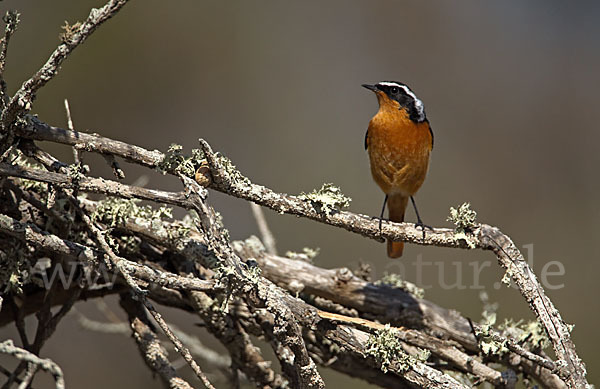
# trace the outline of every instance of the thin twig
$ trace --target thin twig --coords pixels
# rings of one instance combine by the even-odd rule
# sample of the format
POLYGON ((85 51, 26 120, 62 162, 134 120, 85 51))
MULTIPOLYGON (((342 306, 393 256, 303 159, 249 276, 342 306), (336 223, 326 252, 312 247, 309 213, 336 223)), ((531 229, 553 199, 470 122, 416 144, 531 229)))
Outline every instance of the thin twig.
MULTIPOLYGON (((65 97, 64 102, 67 119, 67 124, 68 128, 72 131, 74 131, 74 126, 71 114, 70 107, 68 100, 65 97)), ((79 164, 80 162, 79 152, 77 148, 73 147, 72 149, 73 153, 74 164, 79 164)))
POLYGON ((25 375, 19 384, 18 388, 16 389, 27 389, 30 385, 39 367, 40 366, 30 362, 30 363, 27 364, 27 367, 25 375))
POLYGON ((25 362, 32 363, 39 366, 42 369, 53 375, 57 389, 64 389, 65 386, 64 377, 62 370, 56 363, 49 359, 41 358, 30 352, 21 348, 14 346, 12 339, 0 343, 0 353, 11 355, 20 360, 25 362))
POLYGON ((262 242, 263 242, 268 253, 275 255, 277 254, 276 244, 275 239, 269 227, 262 209, 259 205, 254 203, 250 203, 250 205, 260 233, 262 242))
POLYGON ((17 28, 19 21, 19 14, 15 11, 7 11, 2 20, 6 23, 4 37, 0 41, 0 106, 2 110, 4 110, 9 100, 9 96, 7 94, 7 87, 4 75, 6 63, 8 47, 11 38, 17 28))
POLYGON ((179 377, 175 369, 169 361, 167 352, 160 342, 154 328, 149 319, 142 303, 136 300, 128 293, 122 293, 120 299, 120 305, 127 314, 132 332, 141 354, 148 366, 161 377, 164 383, 171 389, 192 389, 191 385, 179 377))
POLYGON ((113 155, 109 154, 103 154, 103 156, 106 161, 112 169, 113 170, 113 174, 119 179, 123 179, 125 178, 125 174, 118 163, 113 155))
MULTIPOLYGON (((31 78, 24 82, 22 86, 11 99, 6 109, 2 111, 1 120, 5 131, 10 131, 17 117, 29 111, 38 90, 42 87, 49 81, 56 76, 63 61, 99 27, 103 23, 112 17, 126 4, 128 0, 109 0, 102 8, 98 9, 93 8, 88 17, 78 28, 63 35, 63 42, 55 49, 46 62, 31 78)), ((0 145, 0 154, 13 144, 11 143, 0 145)))
POLYGON ((169 192, 132 186, 101 178, 89 178, 80 173, 77 178, 67 174, 57 173, 4 163, 0 163, 0 176, 7 176, 23 178, 48 183, 62 188, 73 189, 83 192, 101 193, 128 199, 135 198, 173 205, 188 209, 192 207, 191 203, 183 192, 169 192))

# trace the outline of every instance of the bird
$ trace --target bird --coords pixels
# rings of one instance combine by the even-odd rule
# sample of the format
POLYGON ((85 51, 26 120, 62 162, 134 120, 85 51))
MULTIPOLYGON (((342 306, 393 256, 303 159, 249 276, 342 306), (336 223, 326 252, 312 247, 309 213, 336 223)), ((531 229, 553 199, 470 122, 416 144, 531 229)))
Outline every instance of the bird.
MULTIPOLYGON (((382 81, 376 84, 362 84, 363 87, 374 92, 377 98, 379 106, 378 112, 370 120, 365 137, 364 144, 369 156, 372 178, 385 194, 384 202, 380 217, 379 231, 387 203, 389 220, 393 222, 403 222, 409 198, 413 205, 417 219, 415 226, 421 227, 425 238, 425 228, 431 228, 423 224, 415 203, 414 196, 425 180, 428 170, 430 157, 434 141, 433 132, 426 115, 423 103, 407 85, 396 81, 382 81)), ((387 240, 387 253, 390 258, 402 257, 404 242, 387 240)))

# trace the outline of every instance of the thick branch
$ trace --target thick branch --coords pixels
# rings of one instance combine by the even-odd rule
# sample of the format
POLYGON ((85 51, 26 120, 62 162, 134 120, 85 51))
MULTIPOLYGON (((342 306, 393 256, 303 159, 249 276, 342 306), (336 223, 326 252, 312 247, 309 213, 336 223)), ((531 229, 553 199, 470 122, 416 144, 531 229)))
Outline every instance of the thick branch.
MULTIPOLYGON (((362 313, 371 314, 380 321, 398 326, 407 326, 413 328, 426 328, 430 333, 439 334, 458 342, 468 350, 478 351, 477 345, 470 329, 468 321, 457 312, 440 307, 427 300, 416 297, 401 289, 371 283, 355 276, 348 268, 324 269, 303 261, 272 255, 265 251, 260 241, 253 237, 243 242, 235 242, 235 247, 240 256, 246 260, 252 259, 257 261, 263 271, 263 275, 278 285, 295 293, 302 292, 325 298, 346 307, 352 307, 362 313)), ((503 344, 516 354, 553 372, 557 372, 558 368, 552 361, 530 352, 509 339, 496 334, 491 334, 495 341, 503 344)))

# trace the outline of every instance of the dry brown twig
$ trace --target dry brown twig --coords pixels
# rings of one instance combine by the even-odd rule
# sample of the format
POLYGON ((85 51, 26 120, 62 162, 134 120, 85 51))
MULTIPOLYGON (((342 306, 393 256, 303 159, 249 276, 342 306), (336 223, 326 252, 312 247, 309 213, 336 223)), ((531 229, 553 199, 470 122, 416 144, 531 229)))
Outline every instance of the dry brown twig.
POLYGON ((267 251, 271 254, 277 254, 276 244, 275 239, 267 223, 266 218, 262 209, 258 204, 254 203, 250 203, 250 205, 260 233, 262 242, 263 242, 267 251))
POLYGON ((52 374, 55 380, 56 389, 64 389, 65 385, 64 376, 61 368, 56 363, 49 359, 40 358, 36 355, 24 349, 14 346, 12 339, 0 343, 0 353, 11 355, 20 360, 36 366, 52 374))
MULTIPOLYGON (((76 29, 70 29, 63 34, 62 38, 63 42, 58 46, 50 56, 45 64, 29 79, 25 81, 21 87, 10 100, 0 116, 0 121, 2 128, 3 136, 8 138, 0 144, 0 154, 4 154, 12 144, 14 135, 12 131, 17 124, 17 119, 29 111, 35 98, 37 91, 53 78, 58 72, 61 64, 71 53, 76 48, 81 44, 103 23, 112 17, 126 4, 128 0, 110 0, 101 9, 92 9, 87 19, 82 23, 78 25, 76 29)), ((8 38, 5 43, 8 44, 8 38)))
POLYGON ((152 324, 147 316, 143 304, 133 298, 127 293, 121 295, 120 304, 127 314, 133 334, 141 354, 148 366, 160 376, 165 384, 170 388, 177 389, 190 389, 193 387, 177 375, 176 371, 170 363, 168 359, 168 354, 160 342, 156 334, 152 324))

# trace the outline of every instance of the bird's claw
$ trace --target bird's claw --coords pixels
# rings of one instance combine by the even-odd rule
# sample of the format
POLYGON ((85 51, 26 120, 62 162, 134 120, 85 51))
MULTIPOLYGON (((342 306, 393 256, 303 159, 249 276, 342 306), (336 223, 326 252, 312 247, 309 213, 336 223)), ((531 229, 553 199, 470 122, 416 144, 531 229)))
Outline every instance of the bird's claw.
POLYGON ((432 231, 433 231, 433 227, 426 225, 420 220, 416 223, 415 224, 415 228, 419 228, 422 230, 423 236, 422 235, 423 243, 425 240, 425 234, 426 236, 425 230, 428 229, 432 231))
POLYGON ((382 224, 384 220, 388 220, 381 217, 373 217, 373 219, 377 219, 379 222, 378 226, 379 228, 379 234, 381 237, 382 233, 382 224))

